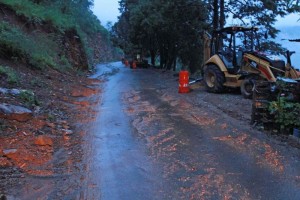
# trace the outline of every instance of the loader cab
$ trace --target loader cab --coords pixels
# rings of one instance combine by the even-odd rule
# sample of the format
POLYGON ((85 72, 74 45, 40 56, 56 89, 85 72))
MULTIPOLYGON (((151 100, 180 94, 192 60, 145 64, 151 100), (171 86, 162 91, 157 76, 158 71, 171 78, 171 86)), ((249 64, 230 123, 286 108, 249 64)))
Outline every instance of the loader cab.
POLYGON ((213 32, 211 44, 211 55, 218 55, 224 64, 228 72, 232 74, 236 74, 242 65, 242 61, 243 55, 246 52, 257 50, 259 46, 259 43, 256 31, 257 32, 258 28, 254 27, 247 27, 231 26, 233 27, 228 27, 217 30, 213 32))

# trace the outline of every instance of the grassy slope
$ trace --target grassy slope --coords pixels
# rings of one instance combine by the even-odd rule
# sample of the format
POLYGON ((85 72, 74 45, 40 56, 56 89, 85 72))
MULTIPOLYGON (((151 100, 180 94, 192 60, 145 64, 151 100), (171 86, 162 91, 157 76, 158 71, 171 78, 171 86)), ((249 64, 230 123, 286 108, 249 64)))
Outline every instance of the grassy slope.
POLYGON ((70 9, 63 14, 59 4, 44 5, 36 4, 28 0, 0 0, 0 4, 14 11, 15 15, 20 18, 20 23, 13 23, 10 21, 5 21, 5 15, 0 25, 0 56, 9 59, 18 59, 24 62, 30 66, 39 69, 43 69, 49 67, 61 70, 76 65, 87 65, 85 66, 74 66, 77 68, 84 69, 91 68, 95 63, 99 62, 113 59, 112 55, 114 50, 109 39, 107 30, 102 27, 98 19, 94 16, 90 10, 70 9), (110 54, 109 56, 105 55, 97 55, 95 51, 100 44, 107 49, 106 54, 110 54), (69 55, 77 47, 77 51, 81 51, 79 55, 69 55), (82 57, 85 61, 78 62, 74 61, 74 57, 82 57), (70 44, 66 45, 63 42, 67 40, 70 44), (73 40, 74 36, 78 40, 73 40), (99 35, 101 39, 99 40, 99 35))

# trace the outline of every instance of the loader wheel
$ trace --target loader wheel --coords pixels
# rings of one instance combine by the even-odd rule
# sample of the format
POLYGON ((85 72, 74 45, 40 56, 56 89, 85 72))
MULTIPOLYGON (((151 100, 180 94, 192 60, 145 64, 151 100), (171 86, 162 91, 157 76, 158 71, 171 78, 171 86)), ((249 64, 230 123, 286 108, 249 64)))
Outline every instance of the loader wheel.
POLYGON ((209 65, 204 71, 204 80, 206 88, 207 91, 210 92, 219 93, 224 91, 224 87, 223 85, 225 81, 224 73, 215 65, 209 65))
POLYGON ((242 83, 240 88, 241 90, 241 94, 242 94, 244 98, 248 99, 252 99, 253 93, 254 83, 251 79, 247 79, 246 77, 242 83))

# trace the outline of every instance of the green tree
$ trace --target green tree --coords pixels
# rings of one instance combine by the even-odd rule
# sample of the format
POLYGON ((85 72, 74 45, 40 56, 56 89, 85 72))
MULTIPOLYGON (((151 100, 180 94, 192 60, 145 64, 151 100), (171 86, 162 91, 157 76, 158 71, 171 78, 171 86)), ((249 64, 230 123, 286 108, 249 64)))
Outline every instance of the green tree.
POLYGON ((136 1, 122 0, 120 3, 122 14, 118 23, 114 25, 112 33, 114 38, 115 44, 120 45, 125 43, 129 48, 125 48, 125 52, 137 50, 151 56, 151 61, 154 65, 154 59, 158 53, 160 57, 160 65, 162 68, 171 69, 175 67, 177 59, 179 58, 183 64, 191 69, 191 71, 195 71, 201 61, 201 33, 204 29, 207 21, 206 7, 203 1, 197 0, 172 0, 158 0, 148 1, 144 0, 136 1), (189 59, 193 54, 198 55, 193 57, 194 60, 189 59))
POLYGON ((212 4, 212 24, 214 30, 221 28, 226 24, 226 19, 231 18, 240 24, 244 26, 256 26, 260 28, 259 38, 261 38, 261 50, 268 50, 274 53, 280 54, 285 51, 280 45, 270 40, 275 38, 279 31, 274 27, 277 15, 282 17, 289 13, 293 12, 297 12, 299 9, 299 0, 254 0, 250 1, 240 0, 242 1, 230 0, 225 1, 223 0, 209 0, 208 3, 212 4), (266 34, 268 35, 268 39, 264 39, 266 34))

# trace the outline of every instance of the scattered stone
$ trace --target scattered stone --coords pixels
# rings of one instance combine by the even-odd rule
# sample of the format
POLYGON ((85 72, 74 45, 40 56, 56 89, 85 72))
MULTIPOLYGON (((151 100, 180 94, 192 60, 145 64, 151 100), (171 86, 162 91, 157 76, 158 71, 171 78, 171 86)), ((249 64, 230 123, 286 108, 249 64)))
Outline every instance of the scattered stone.
POLYGON ((13 95, 19 95, 22 91, 26 91, 24 90, 13 89, 9 90, 9 93, 13 95))
POLYGON ((53 123, 48 122, 45 124, 49 127, 54 129, 55 128, 55 124, 53 123))
POLYGON ((227 129, 227 124, 225 123, 221 125, 222 130, 223 129, 227 129))
POLYGON ((77 90, 72 91, 71 96, 74 97, 88 97, 93 95, 97 93, 97 90, 85 87, 80 87, 82 88, 77 88, 77 90))
POLYGON ((7 150, 3 150, 3 156, 8 158, 13 159, 17 156, 16 153, 17 153, 17 149, 5 149, 7 150))
MULTIPOLYGON (((14 165, 7 159, 9 158, 4 157, 0 157, 0 167, 10 167, 14 165)), ((0 196, 1 198, 1 194, 0 196)))
POLYGON ((73 134, 73 131, 71 130, 62 129, 62 130, 64 134, 65 135, 69 135, 73 134))
POLYGON ((9 93, 8 92, 8 89, 4 88, 0 88, 0 93, 5 94, 9 93))
POLYGON ((0 112, 5 114, 9 114, 11 112, 8 107, 7 104, 0 104, 0 112))
POLYGON ((39 113, 41 111, 41 107, 39 106, 35 106, 34 109, 34 113, 39 113))
POLYGON ((15 154, 17 151, 17 149, 5 149, 7 150, 3 150, 3 155, 6 156, 10 155, 11 154, 15 154))
POLYGON ((68 141, 70 138, 71 137, 67 135, 63 135, 63 137, 64 141, 68 141))
POLYGON ((37 137, 34 142, 36 145, 43 146, 48 146, 46 145, 51 146, 53 145, 53 141, 51 137, 43 135, 41 135, 37 137))
POLYGON ((2 104, 0 104, 0 118, 3 118, 12 120, 16 120, 20 122, 25 122, 29 120, 33 117, 32 111, 24 107, 12 105, 4 103, 2 104))
POLYGON ((67 125, 66 125, 61 126, 65 129, 68 129, 71 128, 67 125))
POLYGON ((14 89, 0 88, 0 93, 14 95, 20 95, 21 92, 27 92, 25 91, 29 92, 26 90, 14 89))
POLYGON ((51 76, 47 74, 48 75, 45 75, 47 79, 50 79, 51 81, 52 77, 51 76))
POLYGON ((62 124, 65 125, 67 124, 67 121, 63 120, 59 122, 62 124))
POLYGON ((45 135, 45 132, 41 130, 37 130, 37 134, 40 135, 45 135))
POLYGON ((300 144, 300 138, 293 135, 289 135, 289 139, 299 144, 300 144))

